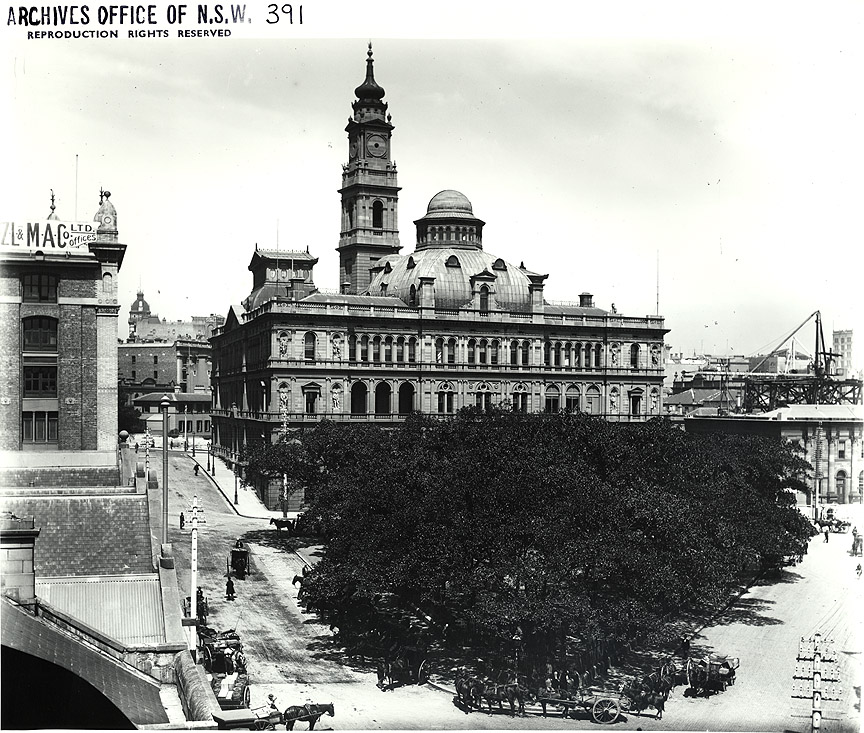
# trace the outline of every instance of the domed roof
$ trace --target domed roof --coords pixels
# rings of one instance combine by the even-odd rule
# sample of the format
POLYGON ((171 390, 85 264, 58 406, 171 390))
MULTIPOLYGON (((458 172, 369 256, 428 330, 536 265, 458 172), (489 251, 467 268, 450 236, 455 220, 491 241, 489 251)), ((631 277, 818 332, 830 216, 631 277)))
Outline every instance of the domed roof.
POLYGON ((137 298, 130 307, 130 311, 134 313, 150 314, 150 307, 143 296, 143 291, 139 290, 137 293, 137 298))
POLYGON ((531 309, 530 273, 522 267, 517 267, 492 254, 477 248, 436 247, 416 250, 410 255, 389 255, 376 262, 383 268, 374 275, 367 291, 369 295, 381 295, 381 284, 387 284, 386 295, 398 297, 406 303, 411 303, 411 287, 415 286, 415 292, 419 292, 421 278, 434 277, 435 304, 439 308, 459 308, 471 302, 473 289, 471 280, 478 276, 489 286, 493 308, 523 312, 531 309))
POLYGON ((436 194, 430 201, 427 208, 427 215, 435 212, 462 213, 466 213, 473 216, 473 209, 470 201, 463 193, 453 190, 443 190, 436 194))

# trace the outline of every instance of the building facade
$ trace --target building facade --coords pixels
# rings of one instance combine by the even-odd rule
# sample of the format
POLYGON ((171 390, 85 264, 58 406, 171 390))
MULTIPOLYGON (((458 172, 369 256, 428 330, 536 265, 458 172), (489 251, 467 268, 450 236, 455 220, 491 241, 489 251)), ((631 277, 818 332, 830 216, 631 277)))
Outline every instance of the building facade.
MULTIPOLYGON (((382 88, 375 82, 370 49, 364 83, 358 87, 347 132, 348 152, 341 187, 340 293, 323 293, 314 286, 313 270, 317 260, 308 252, 255 250, 249 266, 254 287, 243 303, 230 308, 224 325, 213 335, 214 449, 234 463, 247 443, 275 439, 280 433, 324 419, 394 424, 413 411, 445 417, 468 405, 483 408, 499 405, 526 412, 579 410, 619 421, 640 421, 662 414, 665 325, 661 316, 631 317, 595 307, 591 293, 580 293, 577 304, 553 304, 544 299, 545 276, 505 261, 484 249, 483 223, 464 194, 447 189, 431 198, 425 215, 415 221, 415 249, 402 255, 396 216, 399 190, 392 158, 393 126, 382 88)), ((275 494, 263 497, 272 507, 275 494)))
POLYGON ((59 221, 53 207, 49 220, 26 224, 28 231, 21 244, 4 244, 2 251, 0 339, 3 354, 0 361, 0 412, 2 423, 0 434, 3 468, 13 483, 39 468, 82 462, 117 479, 117 324, 118 320, 117 279, 126 246, 118 241, 116 211, 107 192, 102 192, 92 234, 80 236, 78 242, 67 235, 72 226, 59 221))
POLYGON ((850 328, 845 330, 835 330, 832 334, 832 351, 836 354, 834 364, 835 372, 838 374, 848 378, 858 378, 860 374, 860 365, 854 347, 853 332, 850 328))

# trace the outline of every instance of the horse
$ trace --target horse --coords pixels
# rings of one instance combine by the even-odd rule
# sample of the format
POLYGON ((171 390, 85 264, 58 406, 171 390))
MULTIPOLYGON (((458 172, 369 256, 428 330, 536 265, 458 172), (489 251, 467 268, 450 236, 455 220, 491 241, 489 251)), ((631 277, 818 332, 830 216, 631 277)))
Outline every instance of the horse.
POLYGON ((309 726, 308 730, 313 730, 320 717, 326 713, 330 715, 331 717, 335 715, 334 706, 332 702, 328 704, 307 704, 303 706, 291 706, 286 709, 283 714, 283 718, 286 726, 286 730, 293 730, 294 723, 298 721, 308 722, 309 726))
POLYGON ((656 708, 657 712, 654 718, 662 719, 662 715, 665 709, 665 697, 661 692, 652 690, 635 679, 622 685, 621 692, 632 701, 631 709, 641 716, 642 712, 650 707, 656 708))
POLYGON ((299 582, 298 592, 297 597, 299 601, 303 595, 304 590, 303 587, 303 583, 305 579, 305 571, 303 575, 295 575, 292 581, 292 586, 297 586, 299 582))
POLYGON ((478 708, 482 710, 482 698, 488 702, 490 716, 493 712, 493 701, 497 701, 501 712, 503 712, 503 701, 507 700, 510 706, 511 717, 515 717, 518 703, 518 710, 520 715, 525 715, 524 700, 524 690, 516 683, 497 685, 475 679, 471 682, 472 696, 478 703, 478 708))
POLYGON ((480 681, 476 678, 461 674, 455 679, 456 698, 456 702, 462 706, 466 714, 470 713, 472 707, 473 697, 472 691, 474 687, 474 683, 480 681))
POLYGON ((294 527, 294 523, 292 520, 285 518, 270 518, 270 525, 275 525, 278 534, 282 529, 287 529, 290 536, 293 532, 294 527))

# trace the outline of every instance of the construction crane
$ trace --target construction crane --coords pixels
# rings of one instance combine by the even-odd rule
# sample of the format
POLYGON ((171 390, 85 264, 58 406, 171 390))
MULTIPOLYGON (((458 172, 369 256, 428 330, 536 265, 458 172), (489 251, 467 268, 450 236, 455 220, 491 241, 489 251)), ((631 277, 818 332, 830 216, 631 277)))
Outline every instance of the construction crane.
POLYGON ((841 379, 833 376, 832 364, 840 354, 826 348, 820 311, 816 310, 775 349, 760 362, 744 380, 744 395, 742 406, 744 412, 765 412, 792 404, 861 404, 862 390, 862 381, 858 379, 841 379), (815 316, 815 347, 810 372, 804 375, 788 374, 753 374, 768 359, 779 352, 815 316))

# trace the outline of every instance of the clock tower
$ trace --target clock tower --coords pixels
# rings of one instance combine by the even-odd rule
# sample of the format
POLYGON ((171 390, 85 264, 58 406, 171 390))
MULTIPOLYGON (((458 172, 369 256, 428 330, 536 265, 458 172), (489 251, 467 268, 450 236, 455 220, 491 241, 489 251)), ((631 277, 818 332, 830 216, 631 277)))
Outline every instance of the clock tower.
POLYGON ((398 191, 396 167, 391 158, 391 138, 394 127, 387 112, 388 104, 382 100, 386 91, 375 82, 373 71, 372 47, 370 42, 366 64, 366 77, 363 83, 355 89, 357 100, 352 103, 353 113, 345 129, 348 134, 348 162, 343 168, 341 194, 341 227, 338 251, 340 255, 340 285, 344 292, 357 294, 363 292, 371 281, 370 269, 379 258, 400 251, 398 228, 398 191))

